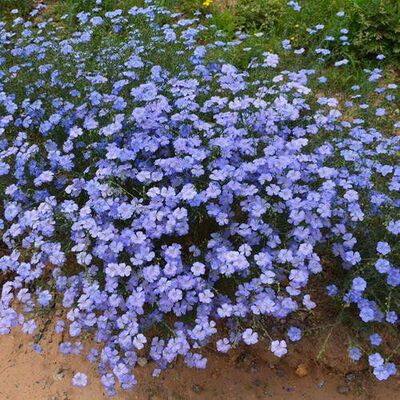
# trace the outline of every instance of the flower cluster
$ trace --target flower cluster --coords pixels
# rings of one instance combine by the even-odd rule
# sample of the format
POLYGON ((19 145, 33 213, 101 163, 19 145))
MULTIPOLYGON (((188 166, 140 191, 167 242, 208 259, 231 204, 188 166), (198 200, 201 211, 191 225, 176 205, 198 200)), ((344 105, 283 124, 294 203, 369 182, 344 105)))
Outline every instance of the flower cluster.
MULTIPOLYGON (((6 334, 18 324, 29 334, 38 329, 33 312, 59 302, 67 321, 57 321, 55 329, 71 336, 59 349, 66 354, 82 352, 79 338, 89 333, 97 343, 87 358, 98 365, 101 379, 109 394, 115 393, 116 384, 128 390, 137 384, 132 371, 144 353, 156 363, 155 375, 182 356, 190 367, 204 368, 207 361, 200 348, 213 341, 222 353, 241 342, 251 345, 266 338, 252 325, 255 318, 264 317, 274 321, 317 306, 307 289, 310 277, 324 272, 320 249, 329 247, 354 279, 344 294, 331 284, 328 292, 358 306, 361 320, 399 324, 395 304, 386 309, 368 296, 368 289, 379 278, 391 292, 399 291, 398 238, 400 231, 400 167, 398 163, 400 137, 386 137, 360 119, 349 120, 343 116, 337 98, 320 97, 308 86, 320 78, 314 69, 280 69, 280 56, 264 50, 243 70, 229 61, 231 52, 247 52, 249 36, 239 33, 231 42, 196 18, 188 19, 151 4, 107 13, 96 7, 92 13, 78 13, 78 30, 71 32, 50 20, 26 21, 17 16, 10 26, 0 22, 0 166, 1 183, 0 230, 8 252, 0 258, 0 268, 5 277, 0 300, 0 334, 6 334), (203 38, 210 32, 219 39, 207 43, 203 38)), ((394 374, 396 366, 370 354, 371 365, 379 376, 394 374)), ((288 353, 286 338, 275 337, 268 344, 278 358, 288 353)), ((292 341, 301 340, 302 330, 292 325, 287 336, 292 341)), ((79 372, 73 379, 75 386, 86 386, 87 377, 79 372)), ((383 87, 394 100, 396 86, 383 87)), ((361 96, 354 95, 352 103, 362 102, 361 96)))

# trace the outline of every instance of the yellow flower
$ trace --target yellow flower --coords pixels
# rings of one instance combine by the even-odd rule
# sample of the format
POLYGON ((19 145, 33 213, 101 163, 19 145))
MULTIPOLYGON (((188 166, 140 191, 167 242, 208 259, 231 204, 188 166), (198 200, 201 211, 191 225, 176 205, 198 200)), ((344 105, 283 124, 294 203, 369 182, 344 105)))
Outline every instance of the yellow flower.
POLYGON ((206 7, 210 6, 213 2, 215 0, 206 0, 203 2, 203 6, 207 6, 206 7))

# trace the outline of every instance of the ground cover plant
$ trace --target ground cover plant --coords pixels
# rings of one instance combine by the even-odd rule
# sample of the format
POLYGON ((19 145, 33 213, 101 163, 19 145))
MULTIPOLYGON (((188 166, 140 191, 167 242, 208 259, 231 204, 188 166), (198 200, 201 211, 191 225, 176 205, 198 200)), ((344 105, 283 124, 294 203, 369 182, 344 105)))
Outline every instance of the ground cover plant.
MULTIPOLYGON (((265 42, 270 51, 279 51, 283 40, 292 45, 304 47, 308 53, 302 58, 309 68, 318 68, 318 56, 335 60, 345 58, 349 60, 349 67, 339 72, 329 67, 324 74, 331 81, 329 86, 334 96, 339 92, 349 93, 351 86, 363 83, 363 68, 373 69, 378 66, 398 75, 398 55, 400 24, 400 10, 398 0, 308 0, 293 2, 282 0, 216 0, 212 1, 192 0, 159 0, 163 4, 173 6, 185 13, 191 13, 200 10, 204 13, 213 13, 212 22, 229 36, 233 37, 238 30, 248 33, 263 33, 265 42), (385 60, 378 65, 375 58, 380 53, 385 60)), ((286 53, 285 60, 289 65, 297 62, 295 57, 291 57, 291 53, 286 53)))
MULTIPOLYGON (((190 367, 204 368, 207 361, 201 349, 212 344, 221 353, 241 344, 252 345, 261 341, 279 358, 303 335, 295 317, 319 306, 309 283, 330 281, 325 290, 371 333, 370 346, 350 346, 349 353, 354 361, 366 356, 375 376, 382 381, 396 373, 396 347, 384 342, 379 332, 396 331, 399 325, 400 287, 400 210, 399 122, 395 119, 398 85, 383 80, 381 68, 363 70, 363 83, 354 87, 346 98, 325 97, 324 91, 329 82, 322 72, 328 67, 341 73, 351 63, 347 58, 336 59, 322 46, 312 68, 310 51, 289 40, 270 50, 262 34, 237 32, 232 36, 218 29, 211 15, 182 15, 151 2, 132 4, 121 2, 121 8, 98 1, 81 11, 60 17, 57 21, 45 15, 45 7, 39 4, 25 20, 16 10, 0 24, 0 195, 2 200, 0 222, 4 254, 0 259, 2 286, 0 306, 0 334, 8 334, 15 326, 32 335, 40 329, 40 314, 57 306, 66 316, 55 321, 55 330, 66 337, 59 350, 66 354, 83 352, 83 343, 92 344, 86 356, 98 366, 102 382, 111 396, 118 386, 130 390, 136 383, 134 372, 139 357, 147 356, 155 363, 155 376, 181 356, 190 367), (273 336, 268 327, 284 320, 288 322, 285 335, 273 336), (61 23, 71 17, 74 25, 61 23), (340 279, 331 278, 333 268, 340 279)), ((84 388, 88 379, 82 370, 74 376, 73 384, 84 388)), ((296 13, 296 2, 285 5, 296 13)))

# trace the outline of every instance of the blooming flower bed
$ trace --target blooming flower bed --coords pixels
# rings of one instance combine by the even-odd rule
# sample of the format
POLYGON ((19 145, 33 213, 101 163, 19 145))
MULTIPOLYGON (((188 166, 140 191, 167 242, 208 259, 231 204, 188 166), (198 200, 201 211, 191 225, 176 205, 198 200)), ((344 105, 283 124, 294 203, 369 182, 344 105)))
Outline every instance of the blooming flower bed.
MULTIPOLYGON (((129 390, 136 384, 133 368, 144 353, 155 362, 155 375, 181 356, 190 367, 204 368, 207 361, 200 352, 210 342, 222 353, 241 343, 252 345, 262 340, 278 358, 287 354, 289 341, 300 341, 303 332, 296 326, 288 326, 287 337, 273 337, 255 322, 265 317, 272 323, 318 307, 317 300, 310 295, 309 282, 313 275, 324 276, 328 270, 321 257, 328 252, 345 270, 346 283, 327 286, 328 294, 357 309, 361 322, 378 327, 387 324, 398 327, 400 273, 398 236, 400 232, 400 136, 386 136, 360 118, 347 118, 338 99, 321 95, 317 85, 325 82, 315 69, 301 69, 301 54, 306 50, 285 45, 280 55, 262 48, 263 38, 239 34, 230 42, 195 15, 191 20, 150 3, 144 7, 104 12, 101 8, 79 13, 76 31, 37 17, 42 7, 33 11, 31 22, 16 16, 11 24, 0 23, 0 117, 1 233, 7 249, 0 262, 4 278, 0 306, 0 334, 8 334, 15 325, 32 335, 38 329, 37 312, 58 303, 67 318, 56 322, 55 330, 70 337, 59 346, 63 354, 82 352, 81 340, 89 334, 95 344, 87 357, 98 366, 102 381, 109 394, 115 394, 116 383, 129 390), (299 55, 299 63, 288 70, 279 65, 287 50, 299 55), (256 48, 246 68, 236 66, 235 55, 248 53, 250 45, 256 48)), ((396 373, 395 362, 374 350, 365 350, 377 379, 384 379, 396 373)), ((388 103, 397 98, 397 85, 388 83, 378 89, 388 103)), ((353 98, 342 107, 366 108, 356 86, 353 98)), ((72 383, 83 388, 88 382, 84 373, 76 373, 72 383)), ((380 70, 365 71, 369 84, 381 78, 380 70)), ((354 346, 350 351, 352 359, 360 359, 363 351, 354 346)), ((376 332, 371 337, 371 345, 380 347, 382 339, 376 332)), ((387 109, 376 107, 376 118, 383 118, 387 109)), ((343 68, 348 61, 338 60, 335 67, 343 68)))

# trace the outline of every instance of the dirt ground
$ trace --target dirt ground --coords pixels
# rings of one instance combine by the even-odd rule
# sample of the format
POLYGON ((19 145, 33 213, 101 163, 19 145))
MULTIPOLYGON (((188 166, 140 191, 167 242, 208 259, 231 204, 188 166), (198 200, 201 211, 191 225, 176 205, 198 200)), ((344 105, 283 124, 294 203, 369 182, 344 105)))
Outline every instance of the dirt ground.
MULTIPOLYGON (((243 400, 264 399, 287 400, 338 400, 342 399, 379 400, 400 400, 400 377, 395 377, 387 382, 378 382, 361 366, 356 367, 348 362, 341 348, 340 335, 333 335, 322 356, 320 350, 320 344, 316 338, 306 338, 300 344, 290 348, 291 354, 281 360, 271 355, 267 349, 261 346, 257 348, 241 347, 224 356, 212 351, 208 352, 208 366, 206 370, 196 370, 187 368, 180 362, 173 368, 166 371, 158 378, 151 378, 150 374, 154 367, 151 363, 139 369, 136 375, 139 383, 135 391, 122 393, 113 399, 120 400, 227 400, 243 400)), ((58 352, 59 337, 55 334, 48 334, 41 343, 44 350, 40 354, 33 351, 30 342, 31 338, 17 332, 11 335, 0 337, 0 400, 99 400, 107 398, 101 386, 94 366, 79 356, 64 356, 58 352), (89 378, 89 385, 83 389, 73 387, 71 383, 72 376, 77 372, 85 372, 89 378)))

